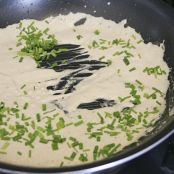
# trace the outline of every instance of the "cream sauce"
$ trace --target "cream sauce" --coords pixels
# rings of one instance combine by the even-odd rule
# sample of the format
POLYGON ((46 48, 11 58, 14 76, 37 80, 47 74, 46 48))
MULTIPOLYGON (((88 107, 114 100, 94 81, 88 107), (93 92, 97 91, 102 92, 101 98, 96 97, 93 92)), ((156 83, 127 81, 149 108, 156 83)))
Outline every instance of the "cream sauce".
MULTIPOLYGON (((17 28, 18 24, 11 25, 4 29, 0 29, 0 77, 1 81, 0 90, 1 101, 5 102, 7 106, 12 106, 14 101, 17 101, 22 108, 25 102, 29 103, 29 109, 22 111, 34 120, 36 119, 36 113, 42 113, 41 106, 43 103, 47 103, 48 110, 57 109, 49 115, 59 112, 66 122, 78 122, 77 115, 81 115, 85 123, 77 127, 70 126, 60 130, 60 134, 64 137, 68 138, 70 136, 75 137, 84 144, 84 149, 91 149, 85 153, 88 155, 88 162, 93 161, 93 150, 96 144, 101 147, 107 144, 112 143, 121 144, 118 150, 131 143, 136 141, 152 128, 146 128, 139 125, 133 127, 143 127, 134 136, 132 140, 128 141, 125 133, 122 132, 116 136, 111 136, 104 134, 98 142, 93 138, 89 140, 87 133, 85 124, 89 122, 99 122, 98 111, 102 116, 106 112, 120 111, 126 107, 132 107, 133 105, 128 99, 121 103, 117 97, 125 97, 130 95, 130 89, 124 87, 126 82, 135 84, 135 80, 139 80, 144 86, 144 91, 138 91, 141 96, 141 104, 136 106, 135 109, 138 112, 144 112, 147 108, 150 112, 155 107, 159 107, 159 112, 151 115, 147 117, 147 121, 158 120, 165 107, 165 95, 161 98, 157 93, 158 101, 162 104, 159 106, 155 100, 143 98, 144 93, 153 93, 152 87, 157 88, 165 94, 169 85, 168 77, 169 69, 166 63, 163 59, 164 53, 164 45, 162 44, 159 46, 149 43, 145 44, 144 42, 138 43, 138 41, 143 40, 140 34, 130 27, 125 27, 126 20, 119 23, 104 19, 101 17, 96 18, 90 15, 79 13, 75 14, 71 13, 65 16, 61 15, 54 17, 50 17, 46 19, 42 21, 30 20, 23 20, 22 23, 27 26, 31 21, 35 21, 35 25, 42 30, 48 27, 50 29, 49 33, 54 34, 59 43, 65 43, 78 44, 87 50, 92 59, 99 60, 100 57, 105 56, 102 61, 113 60, 111 65, 96 71, 93 75, 87 78, 77 85, 76 89, 73 93, 66 95, 54 96, 52 91, 46 89, 47 86, 56 84, 62 77, 69 73, 69 70, 58 73, 50 69, 42 69, 36 68, 36 64, 34 60, 29 57, 24 58, 23 62, 19 63, 18 58, 13 58, 17 53, 20 48, 16 48, 17 36, 19 32, 17 28), (94 40, 98 42, 102 39, 109 41, 116 39, 120 38, 126 41, 130 40, 130 43, 135 46, 135 49, 122 48, 122 46, 113 46, 104 50, 89 48, 94 40), (112 107, 107 107, 96 110, 87 110, 77 109, 77 106, 81 103, 93 101, 98 98, 105 98, 111 100, 115 100, 117 104, 112 107), (154 67, 159 65, 167 73, 164 75, 160 75, 155 78, 154 75, 148 75, 143 71, 145 67, 154 67), (117 51, 123 51, 127 50, 134 56, 130 58, 130 65, 126 66, 123 61, 123 56, 112 56, 117 51), (62 107, 69 111, 69 114, 65 114, 51 102, 56 99, 62 107), (86 22, 82 25, 74 27, 74 23, 83 17, 87 18, 86 22), (94 30, 100 30, 99 35, 94 34, 94 30), (129 70, 135 66, 137 69, 131 72, 129 70), (79 41, 76 35, 81 35, 82 37, 79 41), (25 84, 27 86, 23 89, 19 89, 25 84), (24 90, 27 91, 27 95, 24 94, 24 90), (13 51, 8 49, 13 47, 13 51), (51 81, 48 79, 56 79, 51 81), (44 21, 46 20, 50 23, 44 21)), ((37 166, 46 167, 59 166, 63 160, 65 165, 73 165, 81 163, 78 159, 81 152, 79 150, 77 157, 72 161, 65 160, 63 156, 70 156, 74 150, 68 147, 67 142, 59 145, 59 150, 53 151, 50 144, 42 144, 35 140, 34 145, 34 149, 32 149, 22 143, 11 142, 6 151, 6 155, 0 153, 0 161, 13 164, 39 167, 37 166), (32 157, 28 158, 28 152, 30 148, 32 150, 32 157), (21 156, 17 154, 18 151, 22 152, 21 156)), ((37 123, 40 126, 44 126, 46 121, 44 118, 41 122, 37 123)), ((15 124, 15 118, 11 118, 8 124, 15 124)), ((6 142, 0 139, 0 148, 6 142)), ((104 121, 110 123, 109 118, 104 121)), ((55 120, 53 124, 57 124, 55 120)))

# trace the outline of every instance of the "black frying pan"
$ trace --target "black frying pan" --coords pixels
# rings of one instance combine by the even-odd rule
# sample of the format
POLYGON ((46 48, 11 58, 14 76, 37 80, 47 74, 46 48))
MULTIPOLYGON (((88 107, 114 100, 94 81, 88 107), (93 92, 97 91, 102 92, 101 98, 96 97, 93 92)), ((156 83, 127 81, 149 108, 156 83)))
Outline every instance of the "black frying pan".
MULTIPOLYGON (((140 32, 146 42, 150 41, 156 44, 158 44, 165 40, 165 44, 166 50, 164 59, 172 69, 170 73, 170 86, 166 97, 167 105, 166 109, 160 121, 157 122, 152 132, 146 137, 142 137, 139 141, 139 146, 135 143, 127 147, 121 152, 114 156, 97 162, 93 162, 89 164, 85 164, 73 167, 57 168, 31 168, 18 166, 14 166, 0 162, 0 172, 11 173, 48 173, 59 172, 90 173, 97 171, 102 171, 122 164, 146 152, 154 147, 171 135, 174 131, 174 117, 170 112, 174 105, 174 82, 173 84, 174 75, 174 10, 160 0, 0 0, 0 28, 4 27, 10 24, 16 23, 23 19, 30 18, 39 19, 43 19, 51 15, 66 14, 70 12, 81 12, 91 14, 95 16, 101 16, 107 19, 110 19, 118 22, 126 18, 128 21, 128 25, 136 29, 137 32, 140 32), (107 1, 112 4, 108 6, 107 1)), ((155 60, 155 57, 151 58, 155 60)))

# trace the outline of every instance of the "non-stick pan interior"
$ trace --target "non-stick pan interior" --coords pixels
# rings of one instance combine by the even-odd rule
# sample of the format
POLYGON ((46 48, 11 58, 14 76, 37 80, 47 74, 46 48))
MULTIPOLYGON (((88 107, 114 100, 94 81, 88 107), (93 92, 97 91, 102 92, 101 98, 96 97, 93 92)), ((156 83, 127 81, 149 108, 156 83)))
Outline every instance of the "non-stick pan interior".
MULTIPOLYGON (((161 1, 151 0, 142 1, 142 0, 82 0, 12 0, 0 0, 0 27, 3 28, 11 24, 19 22, 22 19, 31 18, 40 20, 50 16, 55 16, 59 14, 67 14, 70 12, 81 12, 90 14, 95 16, 102 17, 118 22, 124 19, 127 19, 127 25, 128 25, 136 29, 137 32, 140 32, 146 42, 152 42, 158 44, 164 41, 166 50, 164 59, 168 64, 171 69, 169 80, 170 80, 170 86, 166 97, 167 105, 166 109, 160 121, 156 123, 154 130, 148 136, 141 138, 137 147, 136 143, 128 147, 121 152, 115 156, 108 159, 86 165, 73 167, 69 168, 55 169, 51 169, 45 170, 45 172, 56 171, 68 171, 89 168, 115 161, 125 158, 143 149, 157 141, 170 132, 174 129, 174 117, 171 111, 174 105, 174 82, 174 70, 171 68, 174 68, 174 49, 172 49, 174 46, 174 13, 173 9, 161 1)), ((0 168, 4 168, 25 171, 36 171, 40 172, 43 169, 32 169, 23 168, 19 166, 11 166, 7 164, 0 164, 0 168)), ((153 56, 152 59, 156 59, 153 56)))

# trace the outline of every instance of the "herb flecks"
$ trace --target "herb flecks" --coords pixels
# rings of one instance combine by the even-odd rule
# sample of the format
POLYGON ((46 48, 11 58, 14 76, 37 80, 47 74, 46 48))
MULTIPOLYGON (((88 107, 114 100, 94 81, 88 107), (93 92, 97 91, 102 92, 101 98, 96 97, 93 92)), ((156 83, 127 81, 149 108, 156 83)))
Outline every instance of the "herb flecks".
POLYGON ((99 35, 100 33, 100 32, 97 28, 94 32, 95 35, 99 35))
POLYGON ((156 79, 158 76, 165 75, 166 75, 166 73, 160 66, 156 66, 154 67, 147 67, 142 71, 145 73, 147 73, 147 75, 153 75, 156 79))
POLYGON ((140 81, 136 80, 135 83, 136 84, 129 83, 125 83, 125 88, 131 89, 130 90, 130 96, 122 97, 117 98, 121 101, 119 102, 122 102, 128 99, 131 99, 129 100, 132 104, 137 105, 141 104, 141 97, 139 93, 138 94, 139 90, 143 91, 144 90, 144 86, 140 81))
POLYGON ((57 53, 59 53, 62 51, 67 51, 64 49, 55 49, 55 45, 56 46, 58 42, 54 35, 53 34, 49 34, 49 29, 47 28, 43 30, 39 30, 35 25, 34 22, 33 22, 26 27, 25 25, 24 27, 21 21, 18 27, 18 28, 20 31, 19 35, 16 37, 18 38, 16 46, 21 48, 20 49, 17 54, 21 61, 22 61, 24 57, 28 56, 33 58, 37 64, 38 67, 42 67, 42 62, 48 61, 47 60, 51 57, 56 57, 57 53))
POLYGON ((130 49, 135 49, 135 45, 134 47, 131 42, 129 41, 131 40, 126 40, 128 41, 121 39, 108 40, 102 39, 97 40, 99 41, 93 40, 92 43, 88 45, 88 48, 91 49, 96 49, 105 50, 110 48, 114 46, 121 46, 121 48, 130 49))
POLYGON ((79 40, 83 38, 83 36, 82 35, 78 35, 75 37, 79 40))

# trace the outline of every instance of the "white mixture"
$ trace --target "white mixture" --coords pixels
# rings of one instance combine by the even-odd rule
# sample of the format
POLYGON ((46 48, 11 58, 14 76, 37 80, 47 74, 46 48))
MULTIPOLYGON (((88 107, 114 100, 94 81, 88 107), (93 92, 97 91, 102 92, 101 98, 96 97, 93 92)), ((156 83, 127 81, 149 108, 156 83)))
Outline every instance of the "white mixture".
POLYGON ((103 147, 114 142, 115 153, 127 145, 138 140, 142 136, 153 128, 144 126, 159 119, 161 114, 165 108, 165 95, 169 85, 168 77, 169 69, 166 63, 163 59, 164 51, 164 45, 157 46, 151 43, 145 44, 142 39, 141 35, 136 32, 132 27, 124 27, 126 20, 119 23, 85 14, 80 13, 74 14, 71 13, 65 16, 50 17, 42 21, 29 20, 22 20, 23 25, 26 26, 35 21, 35 25, 41 30, 49 27, 49 33, 54 34, 59 44, 78 44, 86 50, 92 59, 98 60, 102 57, 104 62, 110 62, 109 66, 97 70, 94 74, 86 78, 77 85, 75 92, 65 95, 52 95, 56 92, 47 90, 47 86, 56 84, 64 76, 70 73, 70 70, 60 72, 56 72, 51 69, 44 69, 36 68, 36 62, 31 58, 26 56, 21 63, 15 56, 20 47, 16 48, 17 36, 19 32, 17 28, 18 24, 11 25, 4 29, 0 29, 0 97, 0 101, 4 102, 6 106, 14 107, 14 102, 18 103, 20 110, 20 114, 23 113, 30 119, 27 120, 8 114, 3 119, 8 125, 0 125, 0 161, 13 164, 39 167, 66 166, 78 164, 83 162, 89 162, 107 157, 107 155, 101 155, 103 147), (28 134, 36 131, 38 127, 44 128, 49 119, 45 116, 53 117, 53 114, 55 117, 51 122, 56 135, 61 135, 62 138, 67 138, 64 142, 59 144, 57 150, 52 150, 51 141, 52 137, 43 132, 44 138, 50 140, 46 143, 40 143, 41 134, 36 137, 32 144, 32 147, 25 144, 25 138, 28 139, 28 134), (109 100, 113 100, 117 103, 111 107, 105 107, 97 110, 77 109, 77 106, 81 103, 87 103, 95 100, 98 98, 104 98, 109 100), (26 126, 28 130, 19 142, 12 140, 3 140, 1 134, 3 128, 11 133, 10 137, 15 136, 15 130, 8 128, 14 126, 18 123, 26 126), (118 118, 113 116, 113 112, 121 113, 126 106, 131 108, 131 116, 136 120, 133 126, 127 127, 128 131, 121 127, 118 118), (133 84, 142 103, 135 105, 132 103, 133 97, 130 93, 132 87, 125 87, 125 83, 133 84), (64 118, 65 124, 72 123, 59 130, 58 123, 60 117, 64 118), (66 114, 51 102, 55 100, 70 113, 66 114), (112 44, 114 39, 121 39, 127 43, 127 48, 120 44, 112 44), (161 73, 156 74, 154 73, 148 74, 145 68, 151 68, 155 69, 156 66, 161 73), (74 26, 74 23, 83 17, 87 18, 86 22, 82 25, 74 26), (78 142, 83 144, 83 147, 76 145, 74 149, 72 143, 74 141, 68 138, 73 136, 78 142), (123 60, 127 53, 130 55, 128 59, 130 64, 127 66, 123 60), (98 137, 89 138, 92 132, 99 132, 98 137), (89 123, 95 123, 89 132, 87 130, 89 123), (40 113, 41 121, 37 121, 36 113, 40 113), (98 147, 97 157, 95 157, 94 148, 98 147), (46 111, 42 111, 43 104, 46 104, 46 111), (25 103, 29 104, 27 109, 23 109, 25 103), (98 116, 98 112, 101 114, 102 118, 98 116), (107 128, 108 123, 112 128, 107 128), (97 41, 98 46, 94 46, 97 41), (143 115, 141 120, 139 115, 143 115), (35 127, 31 125, 35 122, 35 127), (150 95, 154 93, 155 97, 150 95), (52 110, 52 112, 44 113, 52 110), (71 159, 66 158, 71 156, 71 159), (102 49, 101 47, 107 47, 102 49), (98 154, 100 150, 101 154, 98 154))

